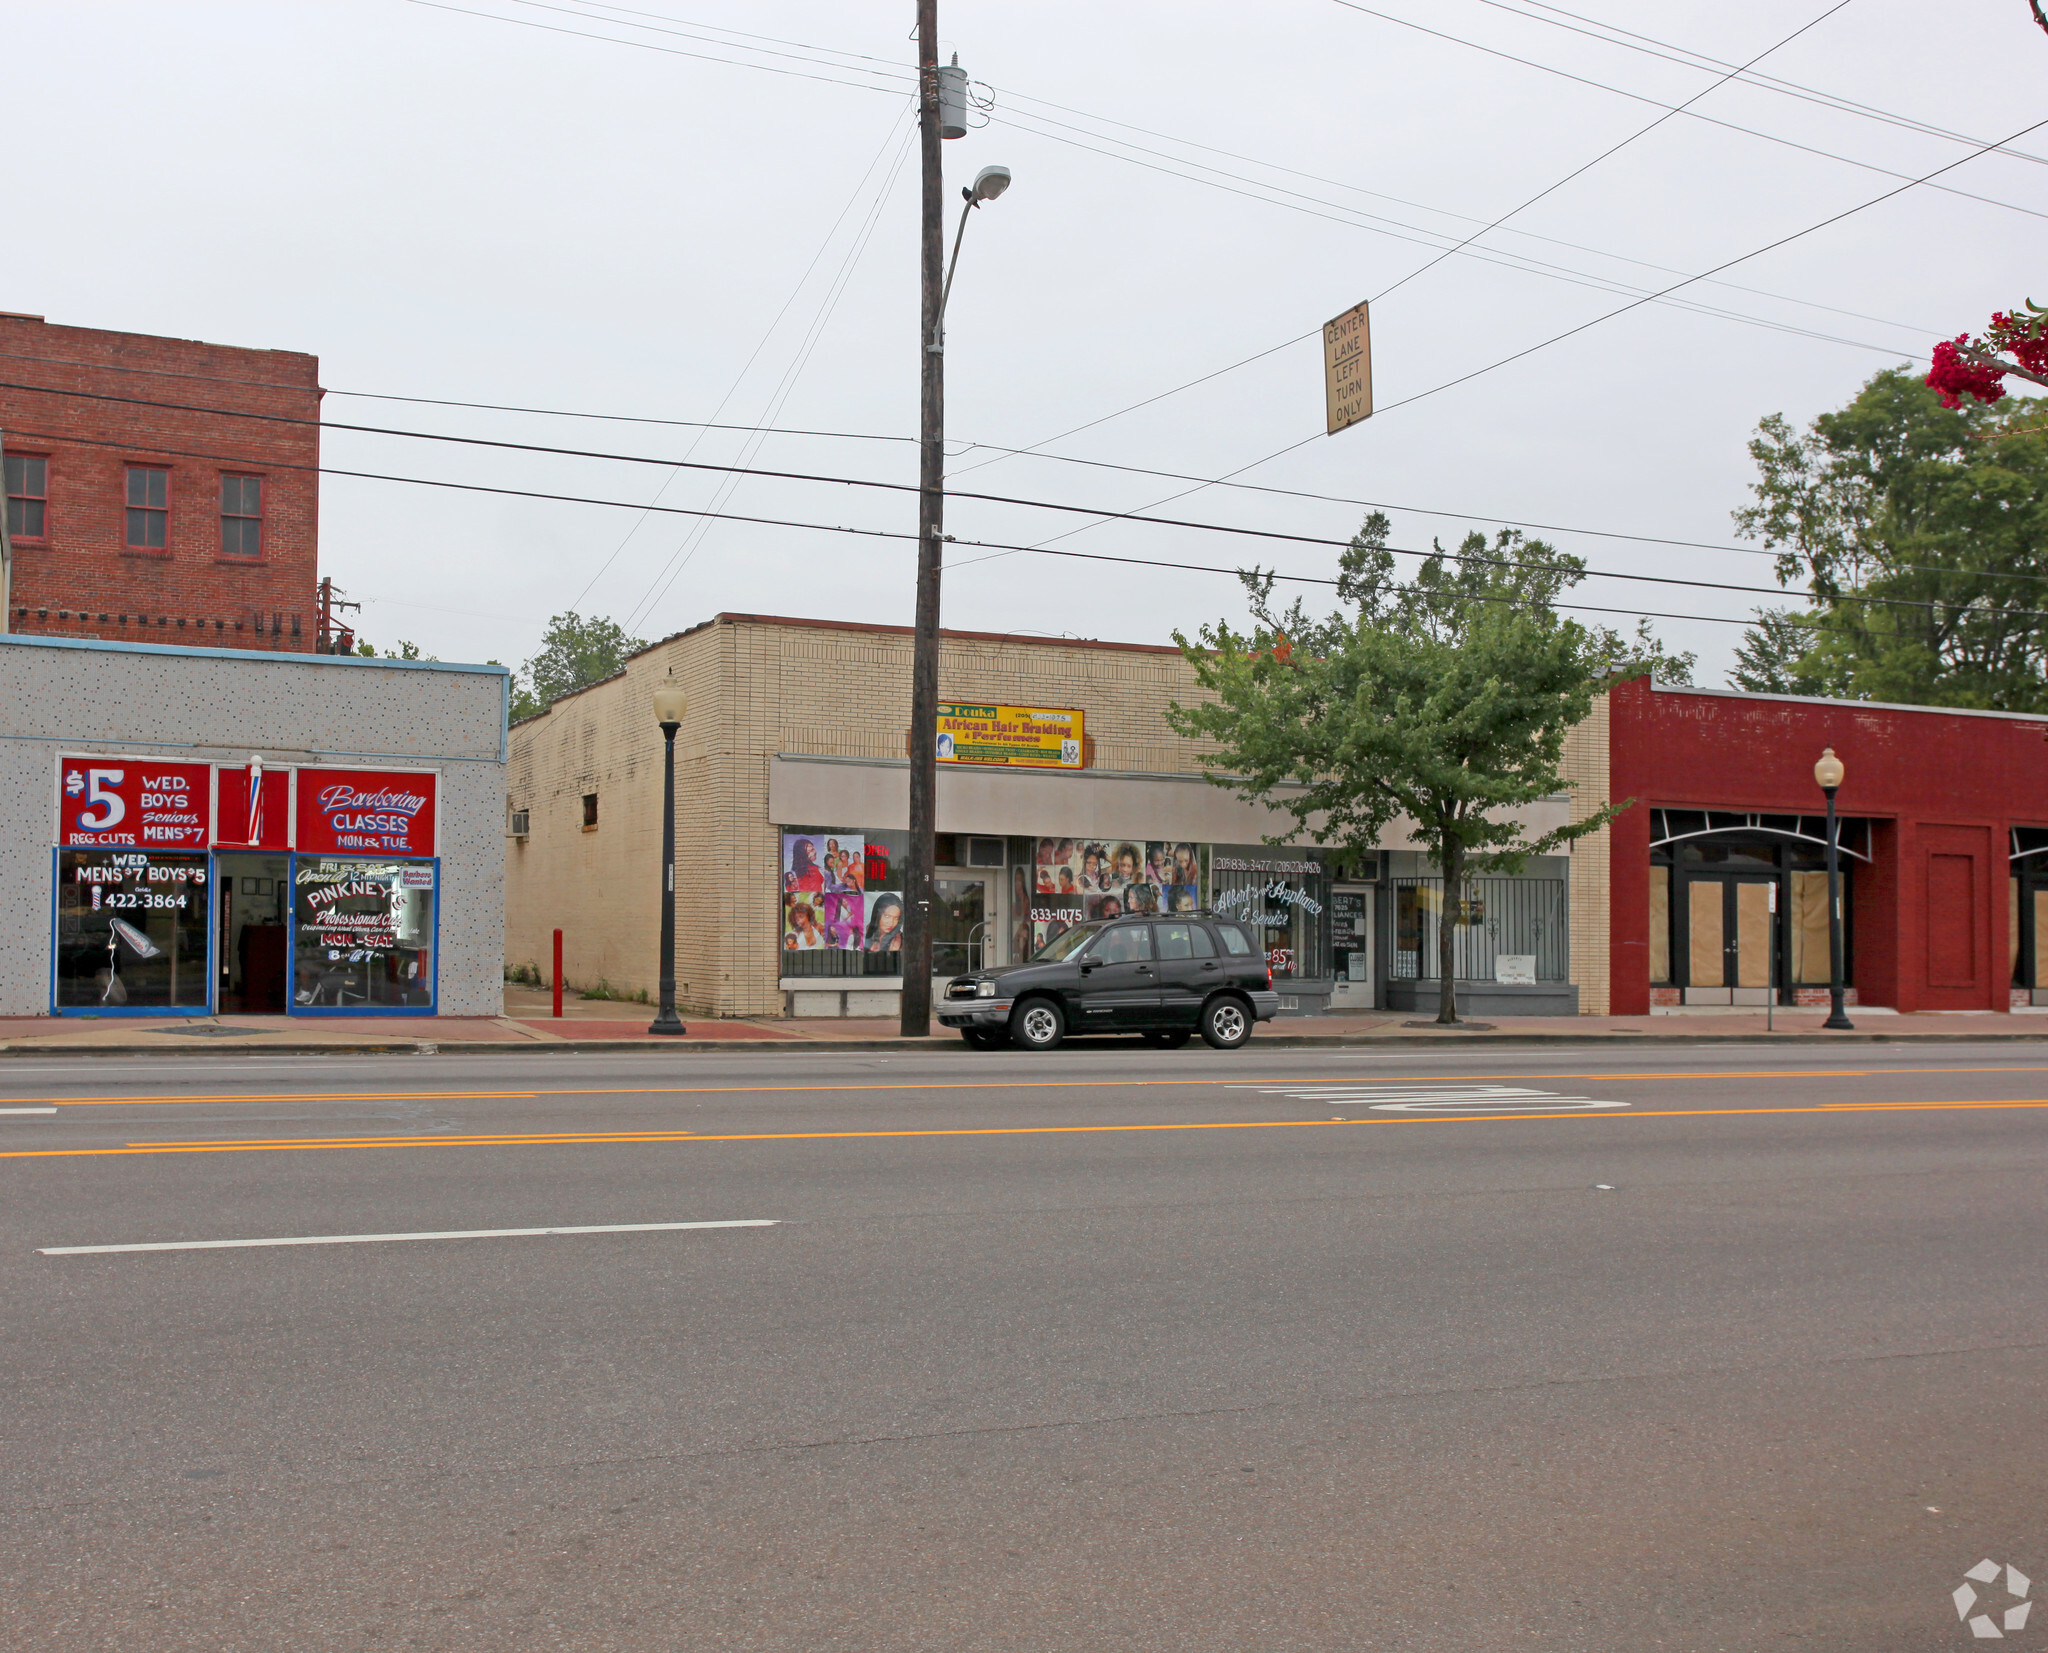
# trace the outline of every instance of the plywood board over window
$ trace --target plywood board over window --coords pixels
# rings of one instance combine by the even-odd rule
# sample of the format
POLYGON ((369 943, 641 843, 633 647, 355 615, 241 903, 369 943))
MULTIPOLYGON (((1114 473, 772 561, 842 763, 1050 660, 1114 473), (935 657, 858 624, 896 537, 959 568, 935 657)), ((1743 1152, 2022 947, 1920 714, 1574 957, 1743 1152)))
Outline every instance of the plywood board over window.
POLYGON ((1697 987, 1724 987, 1724 939, 1722 886, 1719 880, 1697 880, 1688 885, 1689 954, 1690 986, 1697 987))
POLYGON ((1827 877, 1824 872, 1794 871, 1789 874, 1789 923, 1790 979, 1794 985, 1828 985, 1832 979, 1827 901, 1827 877))

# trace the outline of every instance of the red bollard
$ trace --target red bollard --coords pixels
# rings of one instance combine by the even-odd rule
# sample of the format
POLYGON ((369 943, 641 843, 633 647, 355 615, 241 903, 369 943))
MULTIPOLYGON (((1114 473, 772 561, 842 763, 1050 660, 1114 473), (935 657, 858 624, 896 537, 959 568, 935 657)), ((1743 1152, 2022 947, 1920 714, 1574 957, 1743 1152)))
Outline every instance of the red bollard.
POLYGON ((559 1019, 563 1013, 563 985, 562 978, 563 932, 558 928, 553 931, 552 989, 553 997, 552 1016, 559 1019))

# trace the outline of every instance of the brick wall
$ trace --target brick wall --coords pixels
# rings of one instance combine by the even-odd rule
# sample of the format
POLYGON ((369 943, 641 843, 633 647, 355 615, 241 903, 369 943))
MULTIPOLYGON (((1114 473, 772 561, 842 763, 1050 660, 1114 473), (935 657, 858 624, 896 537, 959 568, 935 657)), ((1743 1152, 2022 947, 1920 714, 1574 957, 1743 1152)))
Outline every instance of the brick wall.
MULTIPOLYGON (((565 978, 578 989, 598 982, 653 995, 658 948, 661 740, 648 697, 671 667, 690 693, 691 711, 677 741, 678 993, 686 1005, 724 1015, 780 1014, 780 843, 767 808, 769 759, 779 751, 901 760, 909 722, 910 634, 904 630, 722 616, 635 656, 622 676, 568 698, 512 732, 508 784, 511 806, 529 810, 531 831, 508 851, 507 962, 547 971, 553 927, 565 931, 565 978), (582 796, 599 797, 598 826, 582 829, 582 796)), ((940 697, 1084 708, 1096 769, 1196 773, 1199 748, 1175 735, 1163 719, 1168 702, 1196 698, 1192 676, 1176 649, 947 634, 941 645, 940 697)))
POLYGON ((318 433, 314 427, 234 416, 253 413, 316 421, 320 411, 317 359, 309 355, 46 324, 34 317, 0 316, 0 428, 9 454, 44 456, 49 461, 46 535, 16 540, 9 627, 21 633, 302 652, 311 650, 316 629, 318 433), (126 468, 150 465, 170 471, 167 544, 162 551, 135 551, 126 546, 126 468), (221 480, 223 473, 261 476, 263 484, 261 551, 256 559, 222 556, 221 480), (180 404, 180 408, 135 405, 138 401, 180 404))
MULTIPOLYGON (((1573 844, 1568 899, 1570 980, 1579 987, 1579 1014, 1601 1016, 1610 1014, 1610 937, 1611 827, 1604 826, 1573 844)), ((1610 794, 1610 706, 1607 694, 1596 695, 1590 716, 1567 733, 1561 769, 1571 788, 1571 820, 1584 821, 1612 801, 1610 794)))

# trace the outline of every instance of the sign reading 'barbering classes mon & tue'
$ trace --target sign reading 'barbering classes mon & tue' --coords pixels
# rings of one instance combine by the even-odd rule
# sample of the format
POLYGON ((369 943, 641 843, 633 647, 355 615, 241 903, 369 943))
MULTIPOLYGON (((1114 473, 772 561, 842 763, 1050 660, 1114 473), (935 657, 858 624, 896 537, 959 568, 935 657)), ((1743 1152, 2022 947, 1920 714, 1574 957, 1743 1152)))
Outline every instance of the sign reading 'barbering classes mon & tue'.
POLYGON ((301 853, 334 854, 353 852, 426 857, 436 853, 437 775, 415 771, 382 771, 300 768, 296 776, 297 793, 295 846, 301 853))

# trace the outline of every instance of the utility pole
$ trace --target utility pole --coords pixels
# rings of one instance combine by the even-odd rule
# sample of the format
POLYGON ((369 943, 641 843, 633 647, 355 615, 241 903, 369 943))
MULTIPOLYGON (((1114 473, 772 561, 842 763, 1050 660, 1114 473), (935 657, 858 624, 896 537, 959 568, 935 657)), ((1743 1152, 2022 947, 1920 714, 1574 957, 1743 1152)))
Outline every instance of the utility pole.
POLYGON ((936 824, 936 736, 943 515, 943 344, 941 331, 944 266, 942 161, 938 51, 937 0, 917 0, 918 76, 921 171, 920 258, 921 316, 919 339, 921 374, 919 524, 910 742, 909 840, 904 879, 904 928, 900 1033, 910 1037, 930 1036, 932 970, 933 864, 936 824))

